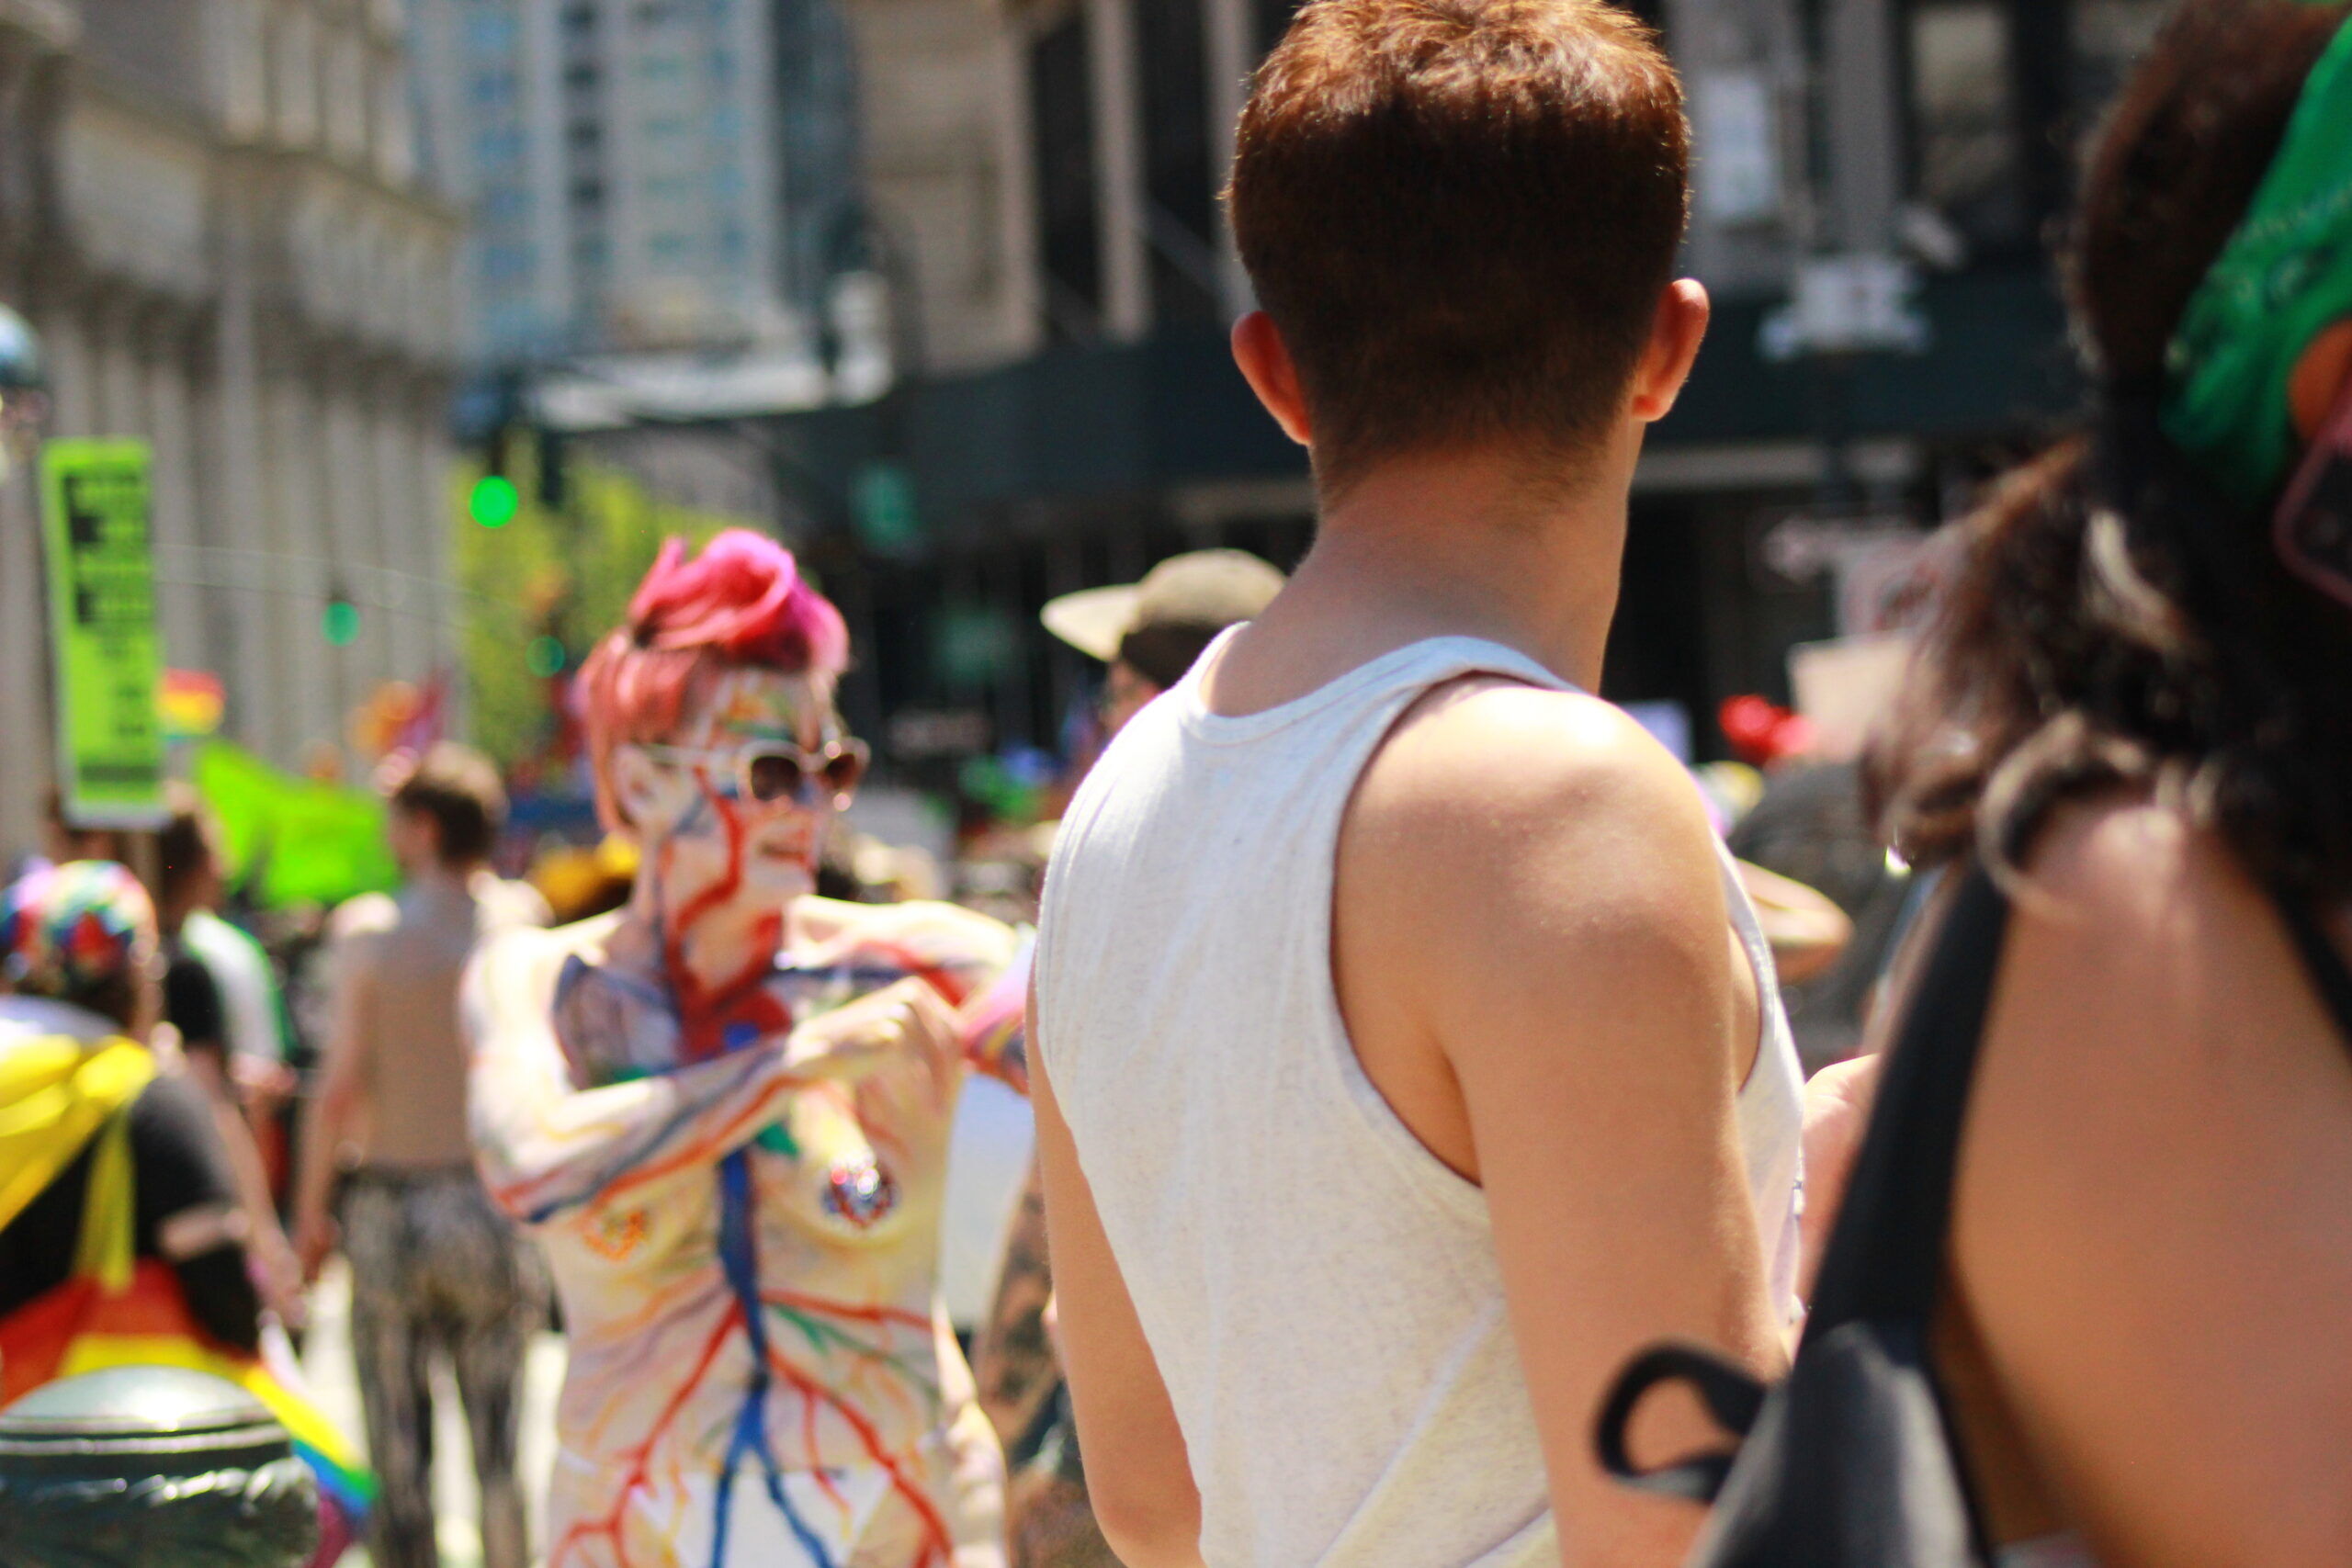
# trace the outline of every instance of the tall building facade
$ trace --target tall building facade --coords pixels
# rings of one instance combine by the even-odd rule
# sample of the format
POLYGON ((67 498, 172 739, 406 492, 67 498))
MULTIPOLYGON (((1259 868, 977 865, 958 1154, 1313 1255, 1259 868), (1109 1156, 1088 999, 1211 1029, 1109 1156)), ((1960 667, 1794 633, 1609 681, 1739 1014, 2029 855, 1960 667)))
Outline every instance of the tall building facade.
POLYGON ((459 286, 476 355, 492 363, 531 365, 575 355, 729 350, 772 357, 816 353, 832 280, 860 265, 851 52, 831 0, 407 0, 417 58, 417 98, 426 177, 472 220, 459 286))
MULTIPOLYGON (((448 400, 454 365, 447 280, 459 231, 454 214, 418 187, 401 13, 395 0, 15 0, 0 8, 0 298, 29 318, 47 349, 52 409, 39 435, 138 437, 152 446, 158 612, 168 663, 219 675, 227 689, 226 735, 288 766, 345 738, 348 715, 387 679, 425 682, 448 666, 458 610, 447 585, 448 400), (339 601, 347 611, 326 636, 325 611, 339 601)), ((28 464, 0 489, 0 858, 34 844, 51 769, 41 568, 28 464)))

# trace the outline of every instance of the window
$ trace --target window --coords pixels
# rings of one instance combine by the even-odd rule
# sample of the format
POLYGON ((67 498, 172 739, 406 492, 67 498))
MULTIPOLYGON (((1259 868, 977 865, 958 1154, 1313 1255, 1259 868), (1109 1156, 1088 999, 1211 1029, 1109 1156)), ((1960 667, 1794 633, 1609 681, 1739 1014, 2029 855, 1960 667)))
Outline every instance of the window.
POLYGON ((485 334, 496 348, 512 350, 529 344, 537 336, 538 323, 536 307, 528 300, 507 299, 492 306, 484 314, 485 334))
POLYGON ((495 12, 481 12, 468 17, 465 27, 466 48, 469 53, 476 57, 509 55, 514 51, 517 38, 516 22, 512 16, 495 12))
POLYGON ((469 86, 470 101, 479 108, 493 110, 511 107, 516 101, 519 94, 519 80, 514 70, 505 69, 477 72, 471 78, 469 86))
POLYGON ((485 281, 493 286, 520 284, 529 278, 535 267, 535 255, 530 246, 519 244, 491 244, 483 247, 481 254, 481 271, 485 281))
POLYGON ((2029 204, 2009 0, 1913 0, 1909 30, 1914 195, 1952 222, 1977 253, 2019 250, 2032 244, 2034 216, 2029 204))
POLYGON ((1161 321, 1216 321, 1222 316, 1217 280, 1216 222, 1212 144, 1209 132, 1204 17, 1201 0, 1150 0, 1135 10, 1143 104, 1148 209, 1146 219, 1155 312, 1161 321))
POLYGON ((571 205, 576 209, 601 209, 605 197, 605 187, 602 179, 583 179, 573 182, 569 193, 571 205))
POLYGON ((684 233, 664 232, 651 236, 648 243, 649 255, 657 263, 682 264, 691 256, 693 249, 692 239, 684 233))
POLYGON ((488 127, 478 132, 472 141, 477 166, 487 169, 520 163, 524 156, 525 140, 521 128, 511 125, 488 127))
POLYGON ((1094 164, 1094 134, 1084 10, 1075 9, 1033 41, 1030 77, 1046 325, 1050 336, 1060 341, 1089 338, 1100 332, 1102 284, 1094 164))
POLYGON ((512 224, 523 219, 528 211, 527 194, 520 186, 501 182, 484 186, 479 202, 479 216, 485 223, 512 224))
POLYGON ((2167 0, 2075 0, 2074 25, 2075 79, 2072 85, 2078 123, 2093 124, 2150 49, 2171 7, 2167 0))

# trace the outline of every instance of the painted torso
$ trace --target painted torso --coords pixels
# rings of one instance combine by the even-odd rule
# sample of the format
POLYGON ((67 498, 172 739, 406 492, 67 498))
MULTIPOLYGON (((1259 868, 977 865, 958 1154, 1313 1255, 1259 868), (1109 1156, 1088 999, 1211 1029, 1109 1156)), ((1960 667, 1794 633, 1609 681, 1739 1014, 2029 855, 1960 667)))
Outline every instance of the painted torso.
MULTIPOLYGON (((945 905, 865 907, 798 900, 774 970, 682 1017, 667 987, 605 962, 605 921, 548 935, 569 949, 556 966, 549 1008, 569 1091, 587 1101, 602 1091, 650 1095, 644 1126, 613 1140, 594 1167, 559 1181, 485 1143, 485 1164, 503 1200, 537 1227, 561 1295, 571 1357, 559 1416, 561 1448, 550 1519, 550 1568, 727 1562, 726 1532, 776 1526, 807 1562, 828 1563, 882 1514, 902 1516, 916 1563, 944 1555, 956 1527, 948 1427, 969 1407, 968 1372, 934 1320, 935 1267, 949 1133, 965 1065, 909 1047, 836 1079, 797 1072, 765 1090, 723 1084, 731 1058, 755 1064, 794 1028, 910 976, 922 976, 956 1004, 989 986, 1012 955, 1005 928, 945 905)), ((477 1062, 476 1095, 543 1093, 548 1076, 519 1069, 502 1083, 494 1061, 477 1062)))

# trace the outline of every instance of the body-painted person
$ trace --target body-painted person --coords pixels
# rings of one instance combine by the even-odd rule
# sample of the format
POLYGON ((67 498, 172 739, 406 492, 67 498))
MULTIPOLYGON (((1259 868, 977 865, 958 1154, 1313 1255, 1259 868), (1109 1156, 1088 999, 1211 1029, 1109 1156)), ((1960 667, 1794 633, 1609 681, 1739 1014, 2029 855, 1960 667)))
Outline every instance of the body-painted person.
POLYGON ((769 540, 731 531, 694 559, 673 540, 581 675, 601 812, 642 849, 642 868, 623 910, 553 932, 514 931, 485 951, 468 983, 474 1136, 493 1196, 539 1234, 559 1284, 571 1346, 548 1528, 550 1568, 967 1568, 1000 1561, 1001 1464, 959 1354, 933 1312, 936 1240, 950 1122, 970 1051, 957 1006, 983 993, 1013 954, 1012 934, 996 922, 941 905, 856 906, 814 897, 813 872, 829 817, 859 781, 865 753, 842 732, 832 693, 848 651, 842 618, 769 540))

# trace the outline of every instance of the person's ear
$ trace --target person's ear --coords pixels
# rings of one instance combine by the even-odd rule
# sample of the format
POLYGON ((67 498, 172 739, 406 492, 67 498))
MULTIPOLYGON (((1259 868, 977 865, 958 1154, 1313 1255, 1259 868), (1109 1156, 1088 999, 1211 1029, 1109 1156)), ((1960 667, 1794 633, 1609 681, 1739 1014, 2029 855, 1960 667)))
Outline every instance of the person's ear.
POLYGON ((1711 320, 1713 304, 1703 284, 1684 278, 1670 285, 1660 298, 1645 348, 1634 378, 1630 412, 1640 423, 1656 423, 1672 411, 1691 372, 1711 320))
POLYGON ((2352 319, 2333 323, 2314 337, 2295 366, 2289 382, 2290 405, 2297 434, 2305 443, 2314 438, 2352 382, 2352 319))
POLYGON ((1232 328, 1231 344, 1234 360, 1259 400, 1289 438, 1302 446, 1311 444, 1311 430, 1297 367, 1271 317, 1262 310, 1253 310, 1241 317, 1232 328))

